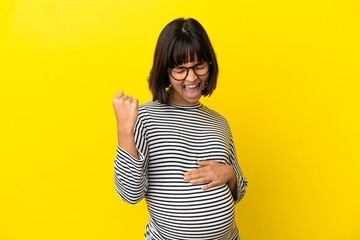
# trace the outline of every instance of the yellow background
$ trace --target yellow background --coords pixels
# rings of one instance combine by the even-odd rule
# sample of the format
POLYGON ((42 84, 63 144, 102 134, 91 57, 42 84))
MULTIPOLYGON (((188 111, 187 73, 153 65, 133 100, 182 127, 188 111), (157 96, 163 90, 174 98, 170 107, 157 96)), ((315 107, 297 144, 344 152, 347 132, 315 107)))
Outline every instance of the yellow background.
POLYGON ((126 204, 117 196, 113 181, 113 163, 116 152, 116 124, 112 104, 113 96, 121 90, 138 98, 141 104, 152 98, 146 84, 158 35, 167 23, 178 17, 192 17, 198 20, 207 31, 217 54, 220 70, 217 89, 211 97, 202 99, 203 103, 226 117, 232 129, 240 165, 249 183, 245 197, 236 207, 236 219, 242 240, 360 239, 360 142, 359 138, 360 24, 360 2, 356 0, 312 0, 192 1, 144 0, 140 1, 104 0, 100 1, 80 0, 2 0, 0 4, 0 137, 0 239, 143 239, 148 215, 144 201, 136 205, 126 204))

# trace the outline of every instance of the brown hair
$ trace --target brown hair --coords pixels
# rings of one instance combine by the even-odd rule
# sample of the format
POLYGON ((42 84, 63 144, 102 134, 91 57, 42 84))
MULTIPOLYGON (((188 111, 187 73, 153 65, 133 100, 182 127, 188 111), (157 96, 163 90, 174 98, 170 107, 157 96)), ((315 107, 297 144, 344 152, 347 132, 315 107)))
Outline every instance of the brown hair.
POLYGON ((153 65, 148 80, 149 84, 149 88, 153 95, 153 100, 156 100, 163 104, 169 104, 169 98, 166 89, 170 84, 168 73, 168 69, 184 63, 188 62, 190 56, 190 62, 194 60, 196 54, 198 62, 203 61, 212 62, 210 67, 209 78, 206 86, 202 93, 203 96, 210 96, 216 87, 218 72, 218 66, 215 53, 205 30, 199 22, 191 18, 186 19, 182 18, 178 18, 169 23, 162 31, 158 39, 154 56, 153 65))

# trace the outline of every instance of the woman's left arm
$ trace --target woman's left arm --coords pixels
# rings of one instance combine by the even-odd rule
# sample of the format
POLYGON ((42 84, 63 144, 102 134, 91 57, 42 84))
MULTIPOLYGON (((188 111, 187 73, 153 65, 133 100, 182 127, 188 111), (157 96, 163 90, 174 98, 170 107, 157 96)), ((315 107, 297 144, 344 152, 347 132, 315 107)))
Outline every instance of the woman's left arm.
POLYGON ((234 173, 236 178, 234 182, 235 182, 235 187, 231 188, 233 187, 228 183, 233 195, 235 203, 239 202, 243 197, 246 191, 246 186, 247 188, 248 183, 245 177, 243 176, 241 168, 240 168, 238 163, 233 140, 232 135, 230 130, 229 129, 230 145, 230 150, 228 162, 227 164, 232 167, 234 173))

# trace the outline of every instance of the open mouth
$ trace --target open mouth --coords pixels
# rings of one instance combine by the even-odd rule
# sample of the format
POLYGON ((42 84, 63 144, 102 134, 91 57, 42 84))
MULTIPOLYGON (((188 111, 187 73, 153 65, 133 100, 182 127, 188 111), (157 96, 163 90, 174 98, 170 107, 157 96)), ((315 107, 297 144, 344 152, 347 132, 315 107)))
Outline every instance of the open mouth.
POLYGON ((200 92, 200 83, 196 84, 190 85, 184 85, 183 88, 185 92, 186 92, 188 96, 192 97, 197 96, 200 92))

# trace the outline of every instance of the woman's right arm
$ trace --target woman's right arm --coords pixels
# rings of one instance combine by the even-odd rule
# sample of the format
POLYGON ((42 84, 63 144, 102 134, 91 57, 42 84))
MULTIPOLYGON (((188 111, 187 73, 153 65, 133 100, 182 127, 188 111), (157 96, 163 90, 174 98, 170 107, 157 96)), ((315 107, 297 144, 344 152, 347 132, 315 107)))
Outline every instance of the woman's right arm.
POLYGON ((117 154, 114 162, 115 172, 115 187, 120 197, 125 201, 131 204, 134 204, 140 201, 144 197, 147 190, 147 173, 148 149, 145 134, 145 125, 143 116, 139 116, 138 109, 138 101, 130 96, 126 96, 120 91, 114 98, 113 103, 115 113, 117 122, 117 131, 118 135, 117 154))

